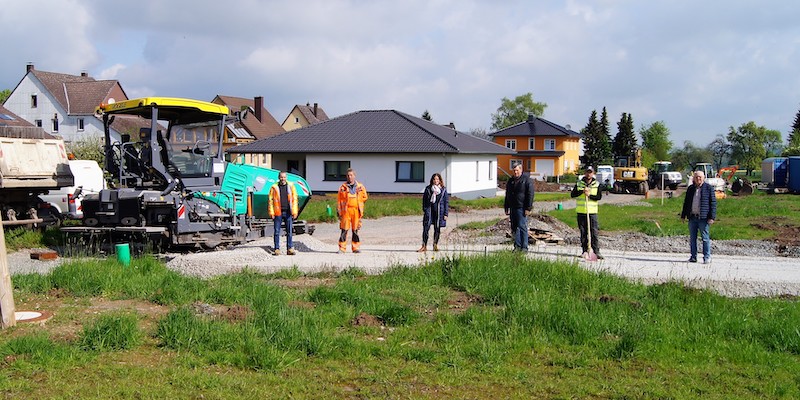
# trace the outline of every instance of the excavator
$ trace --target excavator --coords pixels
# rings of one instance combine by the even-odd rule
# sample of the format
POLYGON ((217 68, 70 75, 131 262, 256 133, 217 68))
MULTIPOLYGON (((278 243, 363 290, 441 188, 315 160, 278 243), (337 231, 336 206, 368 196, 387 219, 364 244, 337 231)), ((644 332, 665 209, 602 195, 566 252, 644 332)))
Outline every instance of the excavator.
POLYGON ((711 163, 698 163, 693 166, 693 171, 704 171, 706 178, 706 182, 710 185, 715 188, 715 196, 719 199, 724 199, 727 195, 726 193, 728 189, 735 195, 745 196, 753 193, 753 186, 747 179, 736 177, 735 174, 738 169, 738 165, 724 167, 716 171, 711 163))

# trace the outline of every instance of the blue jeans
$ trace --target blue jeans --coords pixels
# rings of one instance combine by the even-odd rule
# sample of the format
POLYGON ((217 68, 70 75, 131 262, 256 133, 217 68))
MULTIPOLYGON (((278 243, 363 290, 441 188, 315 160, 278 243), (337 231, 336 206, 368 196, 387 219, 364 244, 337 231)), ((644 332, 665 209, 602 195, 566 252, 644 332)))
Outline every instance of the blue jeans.
POLYGON ((696 259, 697 257, 697 243, 698 231, 700 231, 703 244, 703 256, 704 260, 709 260, 711 257, 711 246, 708 220, 691 217, 690 216, 688 226, 689 226, 690 246, 691 258, 696 259))
POLYGON ((274 218, 274 249, 278 250, 280 247, 280 240, 281 226, 285 222, 287 241, 287 249, 292 249, 293 247, 292 233, 293 229, 293 219, 290 211, 282 211, 281 215, 276 215, 274 218))
POLYGON ((510 218, 512 233, 514 240, 514 250, 528 250, 528 226, 527 219, 524 208, 512 208, 510 211, 510 218))

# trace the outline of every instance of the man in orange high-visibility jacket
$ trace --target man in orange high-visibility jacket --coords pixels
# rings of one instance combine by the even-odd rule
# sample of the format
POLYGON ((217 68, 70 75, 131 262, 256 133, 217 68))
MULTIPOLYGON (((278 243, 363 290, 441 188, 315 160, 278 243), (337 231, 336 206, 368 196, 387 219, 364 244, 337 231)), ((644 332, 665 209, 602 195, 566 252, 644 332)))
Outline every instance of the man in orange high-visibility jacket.
POLYGON ((354 170, 348 168, 347 175, 347 181, 341 185, 338 194, 338 214, 340 221, 340 226, 341 232, 339 240, 339 252, 343 254, 346 250, 346 242, 348 230, 352 230, 351 245, 353 253, 359 253, 360 238, 358 232, 361 227, 361 219, 363 216, 365 203, 368 198, 368 194, 364 185, 356 181, 354 170))
POLYGON ((298 200, 295 185, 287 182, 287 172, 279 172, 279 181, 270 188, 268 202, 268 213, 274 224, 274 246, 273 255, 280 255, 280 241, 281 225, 285 223, 287 239, 287 255, 294 255, 293 242, 292 238, 293 222, 298 217, 298 200))

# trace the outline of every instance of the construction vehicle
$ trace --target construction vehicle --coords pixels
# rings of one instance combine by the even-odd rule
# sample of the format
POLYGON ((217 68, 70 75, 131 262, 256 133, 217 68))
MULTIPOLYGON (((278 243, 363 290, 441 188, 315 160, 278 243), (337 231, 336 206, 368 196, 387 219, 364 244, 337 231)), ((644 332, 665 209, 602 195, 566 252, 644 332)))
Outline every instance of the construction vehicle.
POLYGON ((633 156, 617 158, 614 169, 614 174, 613 193, 622 193, 646 194, 650 188, 648 180, 648 170, 641 165, 641 150, 637 150, 633 156))
MULTIPOLYGON (((152 244, 152 248, 212 249, 223 246, 239 244, 273 234, 272 220, 267 215, 268 188, 278 180, 279 171, 262 167, 226 162, 222 149, 225 126, 236 121, 226 106, 188 99, 155 97, 128 100, 101 106, 96 111, 104 124, 105 169, 109 177, 108 188, 84 197, 82 226, 61 228, 68 237, 78 235, 85 240, 103 239, 104 244, 127 242, 152 244), (148 127, 140 127, 138 137, 122 134, 121 140, 112 142, 110 130, 115 120, 126 119, 148 127)), ((288 173, 288 183, 296 186, 300 213, 310 198, 311 192, 304 178, 288 173)), ((300 219, 293 226, 294 233, 312 233, 314 228, 300 219)))
POLYGON ((38 197, 50 191, 73 185, 74 180, 69 166, 64 141, 47 133, 42 128, 30 126, 0 126, 0 206, 2 210, 3 225, 28 225, 40 227, 59 223, 61 219, 60 213, 45 202, 38 197))
POLYGON ((753 185, 745 178, 736 177, 735 174, 738 169, 738 165, 737 165, 720 168, 717 175, 726 182, 726 188, 731 191, 734 195, 745 196, 749 195, 753 193, 753 185))
POLYGON ((654 163, 648 173, 649 179, 649 186, 652 188, 676 190, 678 186, 683 180, 681 173, 677 171, 672 171, 672 163, 668 161, 659 161, 654 163))
POLYGON ((614 167, 610 165, 599 165, 597 168, 596 175, 597 179, 600 184, 600 188, 605 191, 611 191, 613 187, 614 179, 614 167))

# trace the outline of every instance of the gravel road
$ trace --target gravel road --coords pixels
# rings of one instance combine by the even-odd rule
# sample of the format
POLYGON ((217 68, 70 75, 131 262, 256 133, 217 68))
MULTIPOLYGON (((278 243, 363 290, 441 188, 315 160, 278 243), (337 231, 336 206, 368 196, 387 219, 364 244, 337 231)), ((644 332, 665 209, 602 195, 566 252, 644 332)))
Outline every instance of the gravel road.
MULTIPOLYGON (((713 241, 713 262, 709 265, 688 263, 688 237, 654 238, 632 233, 621 234, 601 232, 602 248, 605 259, 597 262, 587 262, 578 257, 580 251, 577 232, 565 225, 546 217, 529 219, 531 227, 548 230, 565 239, 562 244, 538 244, 531 247, 528 257, 575 262, 589 270, 608 272, 647 284, 681 280, 692 287, 712 289, 727 296, 739 297, 800 295, 800 263, 797 249, 780 250, 773 243, 758 241, 713 241)), ((261 239, 229 250, 182 254, 172 253, 162 255, 168 267, 185 274, 206 277, 238 271, 246 268, 266 273, 294 267, 306 273, 341 271, 352 267, 361 269, 370 274, 377 274, 394 265, 417 265, 442 257, 458 255, 475 255, 510 249, 511 245, 502 229, 488 229, 478 232, 454 229, 458 225, 474 221, 500 222, 506 218, 502 210, 493 209, 450 214, 447 228, 443 229, 439 252, 416 253, 421 241, 421 216, 390 217, 363 221, 361 254, 337 254, 338 224, 316 224, 315 235, 302 235, 294 237, 297 256, 271 256, 272 239, 261 239)), ((49 271, 61 261, 31 261, 27 250, 8 255, 11 274, 49 271)), ((604 196, 605 203, 642 204, 640 196, 626 195, 604 196)), ((554 209, 557 202, 535 202, 535 212, 554 209)), ((564 201, 563 208, 574 208, 574 201, 564 201)))

